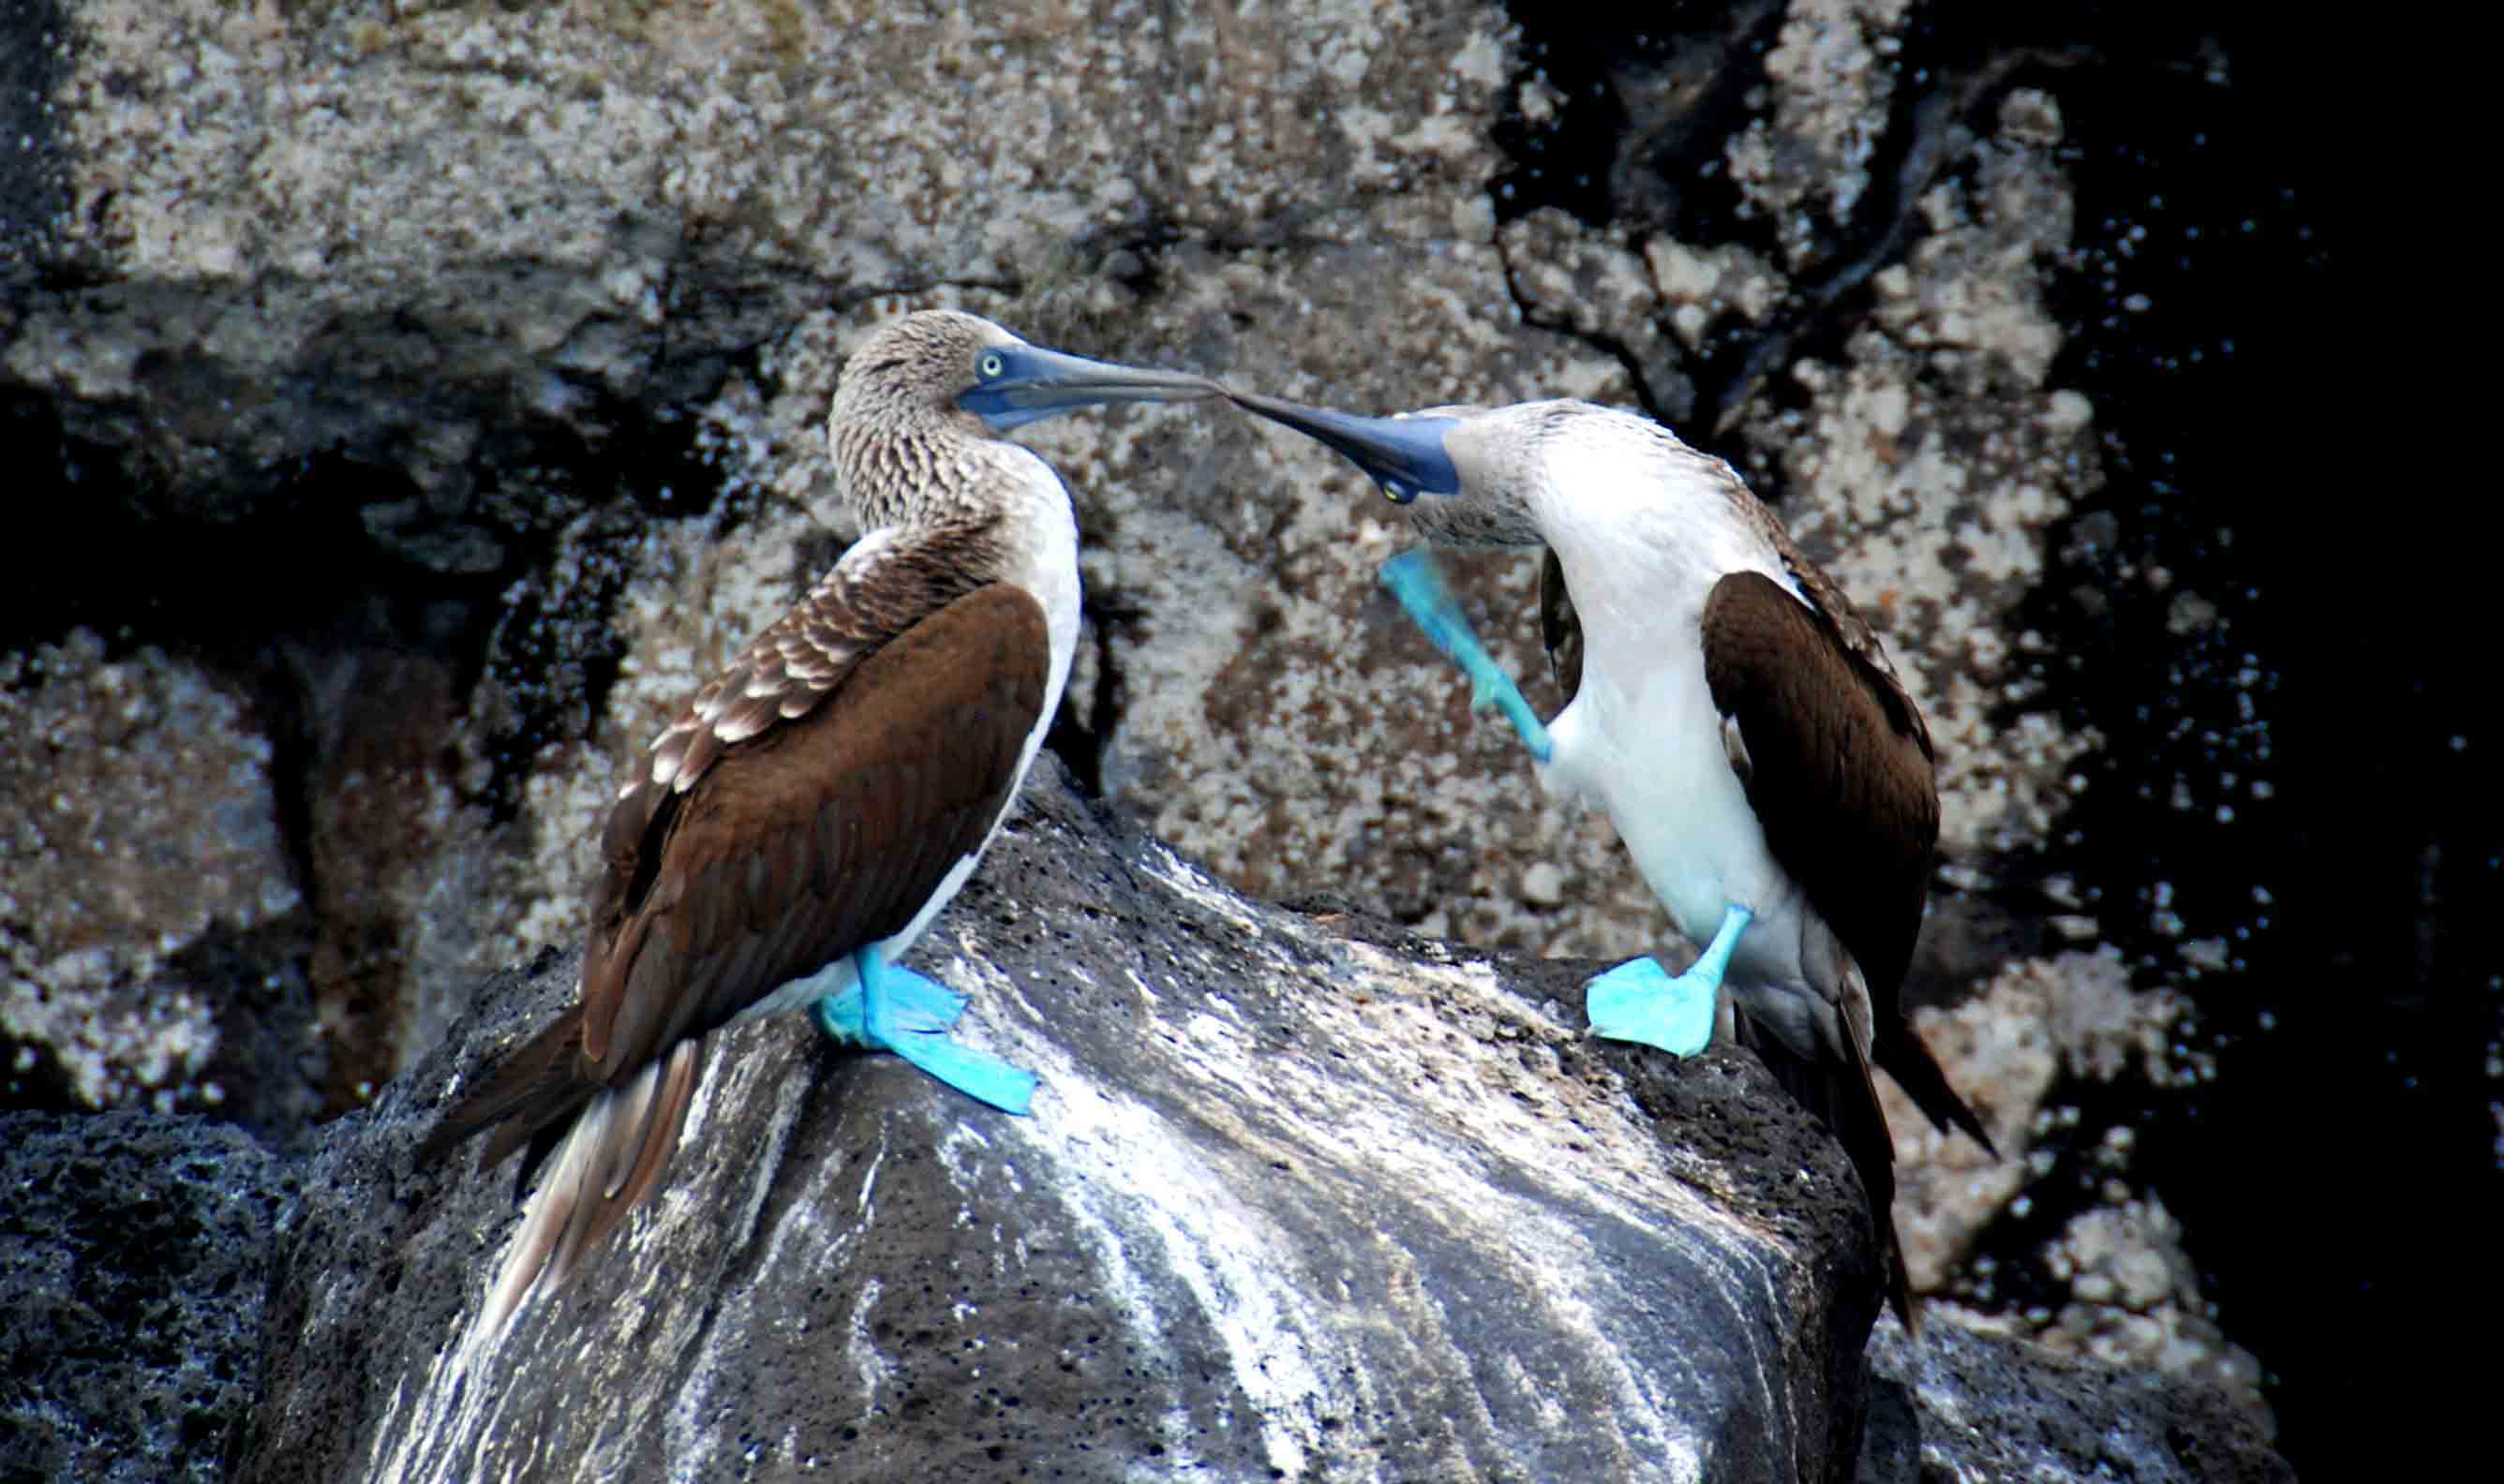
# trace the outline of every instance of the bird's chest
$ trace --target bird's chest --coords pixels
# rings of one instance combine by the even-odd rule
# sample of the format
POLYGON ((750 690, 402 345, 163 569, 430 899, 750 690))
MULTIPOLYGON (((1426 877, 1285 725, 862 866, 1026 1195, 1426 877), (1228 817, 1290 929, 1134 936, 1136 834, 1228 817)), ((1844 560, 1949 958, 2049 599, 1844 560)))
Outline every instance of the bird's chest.
POLYGON ((1604 807, 1642 874, 1683 933, 1699 941, 1712 937, 1730 902, 1761 898, 1769 887, 1764 837, 1724 750, 1721 720, 1707 684, 1695 625, 1663 619, 1619 637, 1623 643, 1599 644, 1588 635, 1582 688, 1558 724, 1555 771, 1604 807))
POLYGON ((1064 519, 1037 520, 1022 557, 1005 577, 1032 594, 1044 610, 1050 643, 1048 685, 1041 721, 1032 742, 1037 744, 1057 712, 1073 661, 1081 622, 1082 589, 1077 558, 1078 538, 1074 522, 1064 519))

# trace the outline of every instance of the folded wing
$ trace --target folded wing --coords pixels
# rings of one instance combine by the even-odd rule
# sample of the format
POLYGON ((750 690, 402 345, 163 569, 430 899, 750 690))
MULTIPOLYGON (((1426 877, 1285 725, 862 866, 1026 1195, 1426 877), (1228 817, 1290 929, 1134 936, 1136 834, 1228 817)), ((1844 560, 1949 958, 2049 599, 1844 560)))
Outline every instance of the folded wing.
POLYGON ((1007 803, 1048 685, 1049 640, 1043 609, 1025 589, 994 583, 963 591, 843 580, 842 570, 756 640, 654 744, 651 767, 621 795, 608 819, 577 1003, 473 1089, 430 1139, 423 1156, 436 1156, 480 1128, 496 1126, 480 1159, 487 1168, 528 1146, 524 1179, 562 1142, 566 1149, 537 1200, 498 1296, 507 1313, 544 1266, 559 1281, 660 1179, 693 1096, 704 1036, 782 986, 904 929, 959 859, 980 847, 1007 803))

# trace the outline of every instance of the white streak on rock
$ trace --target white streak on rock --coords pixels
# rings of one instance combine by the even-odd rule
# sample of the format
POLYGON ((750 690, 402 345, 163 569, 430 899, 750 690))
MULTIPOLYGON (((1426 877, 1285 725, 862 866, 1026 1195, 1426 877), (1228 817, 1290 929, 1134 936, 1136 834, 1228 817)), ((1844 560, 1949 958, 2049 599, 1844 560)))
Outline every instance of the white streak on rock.
POLYGON ((851 1331, 846 1340, 845 1353, 861 1379, 864 1400, 860 1419, 865 1423, 875 1414, 878 1387, 892 1374, 892 1366, 878 1349, 867 1319, 883 1292, 883 1284, 874 1277, 864 1281, 853 1305, 851 1317, 851 1331))

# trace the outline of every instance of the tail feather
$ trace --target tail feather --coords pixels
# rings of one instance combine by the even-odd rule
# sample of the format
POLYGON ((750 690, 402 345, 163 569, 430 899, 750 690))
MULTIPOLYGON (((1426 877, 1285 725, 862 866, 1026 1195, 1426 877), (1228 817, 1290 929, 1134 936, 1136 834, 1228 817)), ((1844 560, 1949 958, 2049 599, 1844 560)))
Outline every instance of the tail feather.
POLYGON ((1830 1121, 1862 1184, 1874 1239, 1887 1271, 1889 1303, 1909 1334, 1919 1336, 1919 1324, 1892 1209, 1895 1188, 1893 1142, 1875 1087, 1868 1060, 1860 1055, 1856 1045, 1850 1069, 1834 1068, 1830 1121))
POLYGON ((461 1100, 421 1146, 416 1158, 422 1164, 435 1163, 481 1129, 500 1124, 482 1154, 480 1169, 492 1168, 542 1129, 567 1119, 593 1090, 575 1071, 580 1046, 581 1018, 578 1007, 569 1011, 503 1061, 461 1100))
POLYGON ((1895 1146, 1874 1083, 1871 1055, 1876 1040, 1871 1004, 1857 967, 1849 972, 1847 992, 1840 997, 1838 1016, 1841 1045, 1829 1049, 1846 1064, 1830 1073, 1837 1086, 1831 1103, 1831 1122, 1863 1185, 1873 1234, 1888 1274, 1890 1302, 1908 1334, 1918 1338, 1919 1328, 1900 1244, 1893 1220, 1895 1146))
POLYGON ((1981 1122, 1952 1086, 1928 1046, 1905 1018, 1896 1016, 1892 1025, 1880 1023, 1873 1050, 1877 1064, 1890 1074, 1940 1132, 1946 1133, 1952 1126, 1965 1132, 1997 1159, 1999 1153, 1981 1122))
POLYGON ((1733 1018, 1739 1041, 1756 1052, 1776 1082, 1804 1109, 1826 1124, 1842 1146, 1861 1185, 1872 1234, 1885 1274, 1888 1303, 1909 1333, 1918 1336, 1919 1323, 1892 1210, 1895 1191, 1894 1145, 1859 1032, 1868 1021, 1848 1007, 1836 1039, 1814 1056, 1801 1056, 1743 1013, 1733 1018))
POLYGON ((599 1246, 659 1183, 680 1135, 702 1061, 705 1038, 687 1039, 610 1087, 586 1079, 582 1061, 582 1018, 577 1006, 519 1049, 462 1100, 421 1146, 420 1162, 435 1162, 483 1128, 495 1128, 481 1151, 479 1169, 492 1169, 528 1145, 522 1182, 539 1169, 540 1179, 525 1200, 525 1214, 480 1321, 488 1332, 499 1332, 539 1285, 561 1285, 586 1254, 599 1246))
POLYGON ((658 1183, 682 1130, 703 1054, 703 1038, 678 1043, 666 1057, 641 1067, 621 1085, 594 1091, 562 1138, 526 1205, 524 1219, 507 1253, 480 1322, 489 1331, 500 1331, 542 1281, 551 1290, 566 1282, 585 1255, 601 1246, 658 1183))

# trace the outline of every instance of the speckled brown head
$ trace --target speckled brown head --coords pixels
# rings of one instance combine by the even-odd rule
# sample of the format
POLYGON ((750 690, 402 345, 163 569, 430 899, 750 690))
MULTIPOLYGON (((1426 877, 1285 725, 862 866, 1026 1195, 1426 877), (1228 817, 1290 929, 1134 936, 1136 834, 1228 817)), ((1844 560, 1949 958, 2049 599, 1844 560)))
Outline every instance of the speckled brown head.
POLYGON ((829 444, 840 489, 865 529, 911 519, 974 475, 980 465, 971 448, 1017 427, 1075 409, 1117 402, 1193 400, 1223 395, 1216 383, 1195 375, 1124 366, 1045 350, 980 317, 946 309, 906 314, 879 328, 843 367, 830 418, 829 444))

